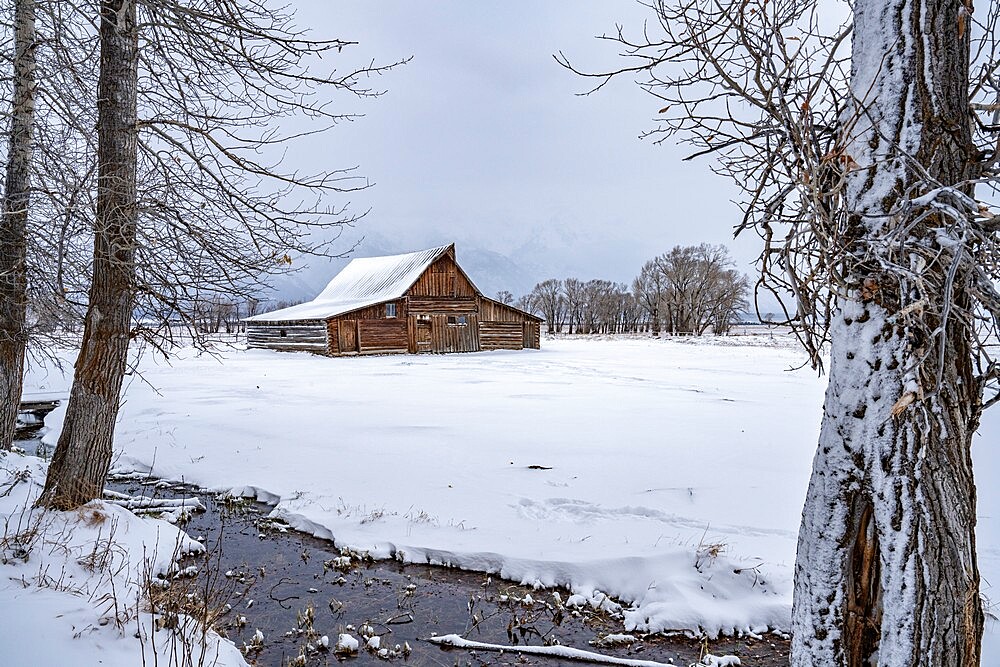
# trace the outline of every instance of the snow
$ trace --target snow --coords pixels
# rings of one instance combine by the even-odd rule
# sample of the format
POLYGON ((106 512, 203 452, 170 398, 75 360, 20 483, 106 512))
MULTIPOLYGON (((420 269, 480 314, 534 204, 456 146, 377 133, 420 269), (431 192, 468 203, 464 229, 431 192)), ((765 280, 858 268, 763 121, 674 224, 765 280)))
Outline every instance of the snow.
POLYGON ((157 629, 144 601, 143 584, 150 576, 154 585, 164 577, 188 575, 188 569, 177 569, 175 562, 179 554, 203 551, 203 547, 166 521, 140 518, 122 506, 96 500, 72 512, 43 511, 31 506, 43 487, 47 463, 35 457, 10 452, 0 457, 0 592, 0 665, 48 665, 79 664, 130 667, 187 655, 196 665, 204 654, 206 666, 231 667, 247 665, 234 645, 210 631, 203 647, 194 639, 192 654, 178 649, 178 633, 196 634, 190 623, 179 622, 179 630, 157 629))
POLYGON ((357 652, 360 645, 358 640, 350 634, 344 633, 339 634, 337 642, 335 646, 335 652, 343 654, 352 654, 357 652))
MULTIPOLYGON (((216 357, 185 350, 168 365, 149 356, 140 363, 143 380, 129 386, 116 434, 116 467, 260 498, 275 505, 272 515, 345 548, 409 562, 438 563, 499 574, 532 585, 563 585, 571 589, 566 606, 623 606, 624 630, 690 629, 710 634, 788 629, 797 531, 819 427, 825 380, 800 367, 805 358, 789 339, 761 337, 700 340, 545 339, 542 350, 451 355, 331 358, 257 350, 226 350, 216 357)), ((986 582, 1000 581, 1000 492, 981 482, 979 548, 985 595, 994 597, 986 582)), ((1000 436, 1000 413, 988 412, 974 454, 981 481, 996 470, 996 448, 982 446, 1000 436)), ((983 662, 1000 657, 996 631, 991 622, 983 662)), ((55 439, 62 411, 49 415, 47 439, 55 439)))

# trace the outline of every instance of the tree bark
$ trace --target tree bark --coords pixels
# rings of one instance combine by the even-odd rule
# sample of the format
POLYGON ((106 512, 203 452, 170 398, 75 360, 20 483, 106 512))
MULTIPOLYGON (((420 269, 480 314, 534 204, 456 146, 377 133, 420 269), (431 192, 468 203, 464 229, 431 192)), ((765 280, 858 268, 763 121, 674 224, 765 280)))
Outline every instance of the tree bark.
POLYGON ((26 236, 30 190, 30 176, 34 126, 35 59, 35 13, 34 0, 16 0, 14 12, 14 73, 11 123, 0 236, 0 451, 11 447, 22 390, 25 353, 27 342, 26 319, 27 299, 26 236))
POLYGON ((74 381, 64 423, 39 504, 62 509, 72 508, 100 496, 111 460, 113 433, 120 403, 120 391, 127 362, 135 288, 137 106, 136 97, 138 53, 135 4, 130 0, 102 0, 100 29, 101 55, 98 89, 98 173, 93 275, 80 355, 76 363, 74 381))
POLYGON ((979 665, 983 623, 974 532, 976 518, 970 442, 979 422, 981 398, 972 363, 972 331, 956 318, 945 319, 947 301, 963 305, 962 277, 947 279, 955 249, 937 237, 942 220, 932 215, 920 222, 901 203, 941 186, 961 185, 975 175, 976 165, 970 129, 968 99, 969 33, 958 30, 961 3, 950 0, 857 0, 855 7, 851 89, 856 104, 845 120, 845 161, 858 165, 848 176, 846 198, 856 263, 847 279, 853 286, 833 324, 830 375, 819 442, 799 536, 793 615, 793 666, 927 665, 979 665), (891 233, 895 242, 927 250, 939 259, 893 271, 871 258, 887 252, 891 233), (901 306, 929 296, 928 306, 904 314, 901 306))

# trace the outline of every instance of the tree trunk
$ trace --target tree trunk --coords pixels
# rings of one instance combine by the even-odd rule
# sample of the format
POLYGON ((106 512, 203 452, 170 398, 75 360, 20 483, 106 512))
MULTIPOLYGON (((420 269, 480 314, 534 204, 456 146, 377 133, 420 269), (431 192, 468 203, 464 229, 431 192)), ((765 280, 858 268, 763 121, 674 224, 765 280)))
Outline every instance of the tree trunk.
POLYGON ((101 57, 98 90, 98 175, 93 275, 81 349, 77 363, 67 412, 40 504, 61 509, 72 508, 100 496, 111 460, 113 432, 119 408, 121 383, 126 369, 134 298, 136 218, 136 129, 137 41, 135 5, 131 0, 101 0, 101 57))
POLYGON ((26 234, 30 193, 30 175, 33 139, 35 72, 35 9, 33 0, 16 0, 14 12, 14 72, 11 122, 0 235, 0 451, 11 447, 22 390, 25 351, 27 342, 26 321, 27 296, 26 257, 26 234))
POLYGON ((952 348, 947 355, 943 394, 936 400, 938 413, 915 402, 894 418, 891 412, 908 381, 905 375, 916 360, 906 333, 888 323, 886 310, 874 303, 845 303, 837 321, 822 430, 799 537, 793 619, 793 665, 867 665, 876 650, 881 665, 978 665, 983 619, 979 597, 979 578, 974 544, 975 500, 970 445, 977 422, 968 347, 952 348))
POLYGON ((968 97, 969 30, 959 31, 961 3, 950 0, 858 0, 855 5, 851 90, 857 105, 845 122, 845 162, 857 165, 848 176, 846 196, 855 263, 847 280, 853 285, 833 324, 830 375, 819 442, 799 536, 793 616, 792 666, 978 665, 983 624, 974 531, 976 520, 971 443, 981 413, 981 392, 973 372, 971 331, 955 317, 942 321, 947 299, 963 304, 962 275, 951 284, 947 275, 955 250, 938 240, 935 215, 918 222, 901 202, 940 186, 960 184, 975 175, 975 155, 970 135, 968 97), (890 252, 886 238, 910 224, 902 243, 938 254, 938 260, 893 271, 874 259, 890 252), (927 297, 929 305, 904 314, 902 306, 927 297))

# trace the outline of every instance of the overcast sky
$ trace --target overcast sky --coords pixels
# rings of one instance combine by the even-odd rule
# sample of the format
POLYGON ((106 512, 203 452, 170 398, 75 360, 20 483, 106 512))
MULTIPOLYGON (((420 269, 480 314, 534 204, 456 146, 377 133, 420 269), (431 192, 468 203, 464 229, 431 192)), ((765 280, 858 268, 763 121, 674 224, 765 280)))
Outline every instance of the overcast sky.
MULTIPOLYGON (((460 263, 466 248, 502 254, 521 267, 526 281, 569 276, 630 281, 645 260, 678 244, 726 243, 743 271, 750 273, 758 250, 753 237, 733 242, 732 229, 739 217, 733 185, 709 172, 710 161, 682 162, 685 148, 638 139, 639 133, 652 127, 658 102, 625 79, 591 96, 579 96, 589 83, 558 66, 551 56, 561 50, 582 67, 598 69, 616 66, 616 49, 593 36, 614 31, 616 22, 639 31, 650 10, 630 0, 468 2, 464 1, 419 2, 356 0, 296 0, 301 25, 313 28, 315 37, 336 37, 360 42, 345 59, 345 64, 373 59, 383 63, 412 56, 412 61, 375 82, 387 94, 369 102, 346 100, 343 110, 365 113, 365 118, 341 126, 286 159, 307 168, 356 166, 376 185, 351 197, 354 210, 372 209, 358 229, 368 240, 358 255, 411 250, 456 241, 460 263)), ((326 282, 329 266, 306 272, 314 282, 326 282)))

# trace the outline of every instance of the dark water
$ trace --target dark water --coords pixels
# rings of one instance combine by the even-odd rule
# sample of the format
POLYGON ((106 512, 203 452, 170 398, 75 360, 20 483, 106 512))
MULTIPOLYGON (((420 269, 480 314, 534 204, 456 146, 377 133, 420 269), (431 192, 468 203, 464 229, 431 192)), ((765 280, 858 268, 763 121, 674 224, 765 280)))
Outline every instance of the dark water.
MULTIPOLYGON (((760 640, 736 639, 707 643, 683 637, 648 636, 628 647, 594 647, 588 643, 603 635, 623 632, 618 621, 589 612, 576 616, 555 603, 554 593, 566 600, 568 591, 532 590, 480 573, 386 561, 334 561, 342 555, 329 542, 292 531, 285 531, 263 518, 270 509, 260 503, 228 502, 200 493, 208 512, 194 514, 184 528, 190 535, 203 538, 209 554, 189 561, 200 569, 196 578, 176 582, 172 587, 185 586, 210 599, 209 608, 233 607, 217 617, 214 625, 239 646, 251 643, 258 628, 265 635, 261 650, 248 653, 248 662, 259 665, 287 665, 299 655, 306 655, 305 665, 324 665, 344 661, 368 664, 390 661, 410 665, 544 665, 577 664, 564 660, 504 653, 445 650, 423 640, 435 634, 461 634, 472 640, 502 644, 558 644, 625 657, 685 665, 696 662, 705 648, 715 655, 735 654, 750 666, 788 665, 787 642, 769 635, 760 640), (362 642, 362 650, 350 657, 334 655, 332 648, 340 632, 348 632, 362 642), (364 650, 361 628, 367 624, 392 654, 382 657, 364 650), (308 650, 323 634, 328 636, 331 650, 308 650), (524 603, 528 593, 535 602, 524 603)), ((173 497, 197 493, 181 487, 164 488, 121 480, 109 482, 108 488, 127 493, 173 497)))

